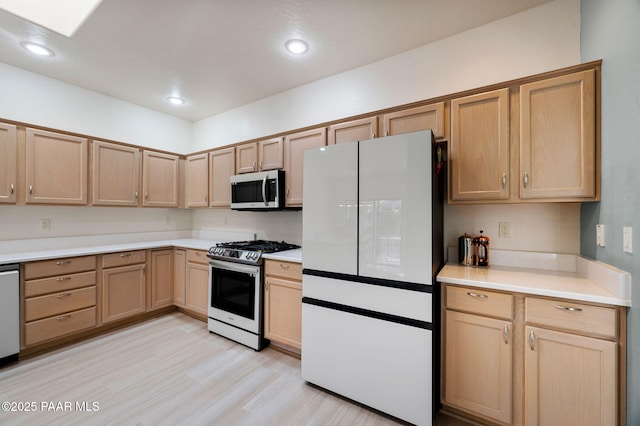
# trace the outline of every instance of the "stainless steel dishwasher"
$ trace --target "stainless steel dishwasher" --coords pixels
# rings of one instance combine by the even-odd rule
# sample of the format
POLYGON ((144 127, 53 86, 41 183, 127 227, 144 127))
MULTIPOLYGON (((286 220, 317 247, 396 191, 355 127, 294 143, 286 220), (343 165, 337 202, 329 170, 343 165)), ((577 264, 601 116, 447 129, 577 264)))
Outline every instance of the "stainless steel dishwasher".
POLYGON ((15 264, 9 265, 0 265, 0 366, 10 362, 18 360, 19 348, 19 265, 15 264))

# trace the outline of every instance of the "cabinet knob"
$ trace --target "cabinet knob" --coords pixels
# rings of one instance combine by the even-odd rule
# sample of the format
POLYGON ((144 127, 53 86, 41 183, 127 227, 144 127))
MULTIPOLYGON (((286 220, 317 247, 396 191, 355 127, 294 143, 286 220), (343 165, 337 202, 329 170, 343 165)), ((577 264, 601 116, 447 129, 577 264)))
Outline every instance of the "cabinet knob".
POLYGON ((137 200, 139 198, 139 194, 138 191, 135 191, 135 199, 137 200))
POLYGON ((502 178, 502 187, 505 188, 506 186, 507 180, 506 173, 503 173, 502 178))
POLYGON ((260 163, 259 167, 260 165, 260 170, 264 169, 263 168, 263 162, 261 159, 260 163))
POLYGON ((31 185, 29 185, 29 195, 32 195, 33 193, 33 186, 31 185))
POLYGON ((148 192, 146 191, 145 190, 144 195, 145 199, 148 199, 148 192))
POLYGON ((504 325, 503 331, 503 335, 505 344, 508 344, 509 342, 510 332, 509 327, 508 325, 504 325))
POLYGON ((13 183, 10 186, 10 194, 14 194, 15 190, 15 187, 13 183))
POLYGON ((253 161, 253 169, 255 172, 256 168, 256 161, 253 161))
POLYGON ((525 172, 523 178, 523 184, 525 188, 527 187, 529 180, 528 174, 529 173, 525 172))

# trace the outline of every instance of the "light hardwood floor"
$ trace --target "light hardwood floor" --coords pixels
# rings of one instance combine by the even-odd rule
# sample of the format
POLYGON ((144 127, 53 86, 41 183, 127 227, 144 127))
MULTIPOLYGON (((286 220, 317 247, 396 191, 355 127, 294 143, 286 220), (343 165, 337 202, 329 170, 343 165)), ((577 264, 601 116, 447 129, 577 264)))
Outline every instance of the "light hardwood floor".
MULTIPOLYGON (((23 425, 115 424, 120 425, 176 425, 180 424, 227 425, 394 425, 402 423, 308 384, 300 377, 300 360, 280 352, 270 347, 258 352, 208 332, 205 323, 176 312, 103 335, 10 365, 0 369, 0 402, 7 401, 22 405, 35 403, 35 412, 14 412, 0 411, 0 424, 23 425), (77 405, 83 403, 94 411, 81 411, 77 405)), ((467 423, 440 416, 437 425, 463 425, 467 423)))

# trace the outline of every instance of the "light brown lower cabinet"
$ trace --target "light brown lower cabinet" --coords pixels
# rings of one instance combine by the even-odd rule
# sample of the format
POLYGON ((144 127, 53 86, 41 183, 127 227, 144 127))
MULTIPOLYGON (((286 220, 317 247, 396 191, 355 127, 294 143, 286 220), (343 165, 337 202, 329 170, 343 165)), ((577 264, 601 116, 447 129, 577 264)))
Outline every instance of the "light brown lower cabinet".
POLYGON ((25 278, 22 307, 23 327, 22 347, 25 348, 52 340, 94 327, 96 323, 96 256, 91 256, 49 260, 27 263, 24 267, 25 278))
POLYGON ((199 314, 207 316, 208 312, 208 297, 209 275, 209 266, 205 251, 195 250, 187 250, 186 255, 186 295, 185 308, 199 314))
POLYGON ((184 308, 186 303, 186 249, 174 249, 174 266, 173 301, 176 306, 184 308))
POLYGON ((155 250, 151 252, 151 265, 152 273, 151 277, 150 306, 151 310, 169 306, 173 304, 174 257, 174 253, 173 249, 166 249, 164 250, 155 250))
POLYGON ((119 320, 146 312, 146 254, 144 250, 138 251, 109 254, 102 257, 103 264, 102 277, 102 322, 106 323, 119 320))
POLYGON ((265 260, 265 325, 265 337, 273 342, 279 343, 298 350, 301 350, 301 322, 302 300, 302 272, 300 263, 288 262, 273 260, 265 260))
POLYGON ((527 425, 625 425, 626 402, 625 385, 626 368, 624 347, 626 340, 626 308, 535 296, 526 294, 497 292, 484 289, 445 285, 443 293, 443 313, 442 402, 445 409, 484 423, 527 425))

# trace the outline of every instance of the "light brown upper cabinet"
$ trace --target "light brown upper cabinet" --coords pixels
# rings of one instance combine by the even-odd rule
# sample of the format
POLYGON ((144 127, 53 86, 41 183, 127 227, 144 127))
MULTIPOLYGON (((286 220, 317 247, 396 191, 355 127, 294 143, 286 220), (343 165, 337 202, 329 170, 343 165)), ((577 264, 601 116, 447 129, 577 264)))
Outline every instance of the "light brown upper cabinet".
POLYGON ((87 205, 87 193, 88 139, 42 130, 26 128, 26 203, 31 204, 68 204, 87 205))
POLYGON ((334 144, 352 142, 372 139, 377 137, 377 133, 378 121, 377 117, 371 117, 330 125, 328 133, 328 145, 334 144))
POLYGON ((185 184, 186 198, 185 203, 187 208, 200 207, 209 207, 209 153, 204 153, 186 157, 186 186, 185 184))
POLYGON ((256 142, 245 143, 236 146, 236 173, 243 173, 259 171, 263 171, 283 168, 283 137, 277 137, 256 142))
POLYGON ((139 196, 140 166, 141 156, 138 148, 99 141, 93 141, 93 156, 92 160, 93 172, 93 183, 92 204, 110 206, 139 206, 139 196))
POLYGON ((506 88, 451 100, 451 136, 449 156, 450 186, 450 199, 454 201, 463 200, 507 200, 509 196, 509 89, 506 88))
POLYGON ((179 193, 178 195, 179 179, 179 156, 171 154, 167 154, 153 151, 145 150, 143 154, 143 206, 154 207, 178 207, 179 193))
POLYGON ((573 199, 578 201, 593 200, 597 198, 596 180, 595 87, 595 70, 588 70, 571 74, 522 85, 520 91, 521 116, 520 127, 520 199, 573 199))
POLYGON ((286 207, 302 207, 303 193, 302 189, 303 185, 303 154, 306 149, 321 147, 326 145, 326 127, 314 129, 287 135, 284 140, 285 187, 286 203, 286 207))
POLYGON ((230 186, 230 177, 235 174, 235 147, 231 147, 212 151, 210 154, 210 169, 211 173, 210 192, 210 207, 229 207, 231 199, 230 186))
POLYGON ((0 203, 16 203, 17 181, 17 135, 16 126, 10 124, 0 123, 0 203))
POLYGON ((387 136, 429 129, 431 129, 435 138, 445 138, 445 113, 444 102, 431 104, 412 108, 385 114, 382 116, 384 128, 384 135, 387 136))

